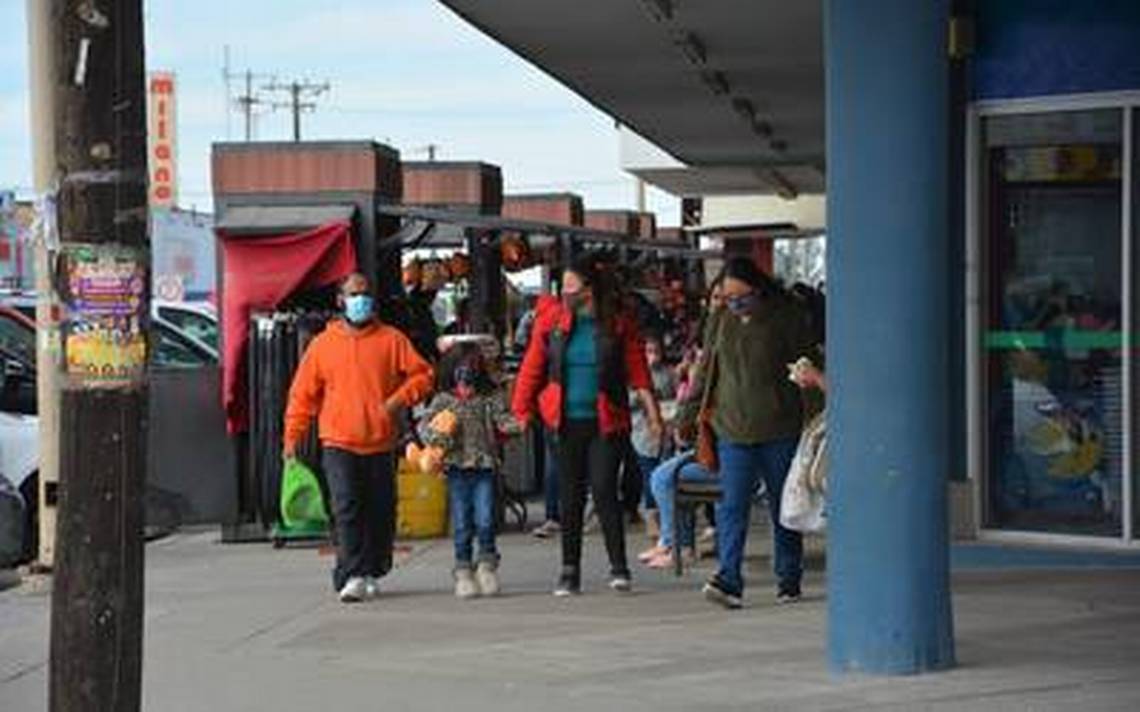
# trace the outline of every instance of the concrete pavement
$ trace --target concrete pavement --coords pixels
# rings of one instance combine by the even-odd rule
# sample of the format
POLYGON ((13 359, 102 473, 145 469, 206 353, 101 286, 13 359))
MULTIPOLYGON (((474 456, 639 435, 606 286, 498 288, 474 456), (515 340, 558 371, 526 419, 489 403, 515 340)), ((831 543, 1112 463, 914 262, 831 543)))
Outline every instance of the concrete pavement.
MULTIPOLYGON (((1043 569, 957 573, 954 582, 960 668, 944 674, 907 678, 832 678, 824 667, 825 602, 822 573, 810 573, 803 604, 777 608, 765 556, 753 561, 748 608, 735 613, 712 608, 695 593, 707 567, 679 580, 666 573, 637 571, 635 594, 622 597, 605 589, 602 545, 598 536, 587 538, 586 596, 557 600, 548 594, 556 570, 557 544, 515 535, 502 537, 504 596, 498 600, 457 601, 450 595, 450 544, 444 541, 425 543, 386 581, 382 600, 349 607, 336 602, 328 589, 327 560, 312 549, 273 550, 261 545, 221 546, 214 532, 178 534, 148 546, 144 708, 150 712, 402 710, 680 711, 685 710, 1139 710, 1140 702, 1140 573, 1137 569, 1062 571, 1043 569)), ((27 585, 0 594, 0 711, 45 711, 48 592, 27 585)), ((763 553, 768 543, 757 541, 752 550, 763 553)), ((644 541, 632 536, 631 551, 644 541)))

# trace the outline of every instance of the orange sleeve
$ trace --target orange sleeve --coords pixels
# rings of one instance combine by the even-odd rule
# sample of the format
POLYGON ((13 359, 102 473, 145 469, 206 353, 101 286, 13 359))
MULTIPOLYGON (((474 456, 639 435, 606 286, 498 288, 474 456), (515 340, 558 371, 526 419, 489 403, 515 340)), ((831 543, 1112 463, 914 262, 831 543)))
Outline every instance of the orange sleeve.
POLYGON ((293 379, 289 392, 284 425, 284 443, 287 449, 295 449, 306 436, 312 421, 319 413, 322 405, 324 392, 324 380, 318 363, 319 339, 313 341, 306 350, 293 379))
POLYGON ((432 367, 416 350, 409 339, 401 332, 394 330, 395 335, 396 363, 402 382, 391 397, 407 407, 413 407, 426 399, 432 393, 434 384, 434 372, 432 367))

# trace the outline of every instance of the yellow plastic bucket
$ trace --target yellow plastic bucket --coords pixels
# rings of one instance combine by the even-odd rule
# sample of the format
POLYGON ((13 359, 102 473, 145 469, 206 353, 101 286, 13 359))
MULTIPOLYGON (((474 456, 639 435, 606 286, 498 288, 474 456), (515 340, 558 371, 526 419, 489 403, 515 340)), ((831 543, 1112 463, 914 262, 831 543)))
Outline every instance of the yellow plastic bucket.
POLYGON ((432 538, 446 535, 448 527, 448 501, 446 480, 434 473, 425 473, 404 458, 399 460, 397 490, 398 495, 397 508, 397 535, 401 538, 432 538))

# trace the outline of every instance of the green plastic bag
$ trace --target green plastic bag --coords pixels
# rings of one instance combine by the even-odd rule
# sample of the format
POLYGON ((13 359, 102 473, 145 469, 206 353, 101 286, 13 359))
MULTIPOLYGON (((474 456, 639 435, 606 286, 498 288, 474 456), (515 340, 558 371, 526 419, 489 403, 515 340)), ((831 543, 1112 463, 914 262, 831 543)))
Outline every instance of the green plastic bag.
POLYGON ((288 529, 310 529, 327 527, 328 519, 317 477, 304 463, 296 459, 286 459, 282 480, 280 507, 282 522, 288 529))

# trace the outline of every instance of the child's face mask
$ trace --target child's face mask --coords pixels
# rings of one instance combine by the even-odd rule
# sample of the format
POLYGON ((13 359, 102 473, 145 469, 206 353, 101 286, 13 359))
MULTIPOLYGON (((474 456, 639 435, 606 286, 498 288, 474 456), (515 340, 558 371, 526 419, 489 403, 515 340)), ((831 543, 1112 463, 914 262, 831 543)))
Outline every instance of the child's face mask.
POLYGON ((472 367, 464 365, 456 368, 454 375, 455 384, 459 387, 474 388, 477 382, 477 373, 472 367))

